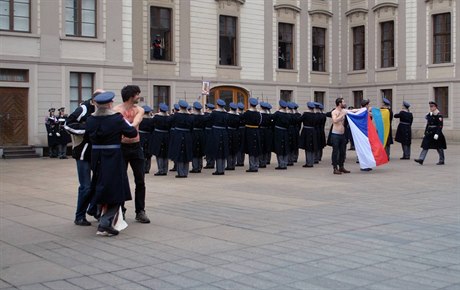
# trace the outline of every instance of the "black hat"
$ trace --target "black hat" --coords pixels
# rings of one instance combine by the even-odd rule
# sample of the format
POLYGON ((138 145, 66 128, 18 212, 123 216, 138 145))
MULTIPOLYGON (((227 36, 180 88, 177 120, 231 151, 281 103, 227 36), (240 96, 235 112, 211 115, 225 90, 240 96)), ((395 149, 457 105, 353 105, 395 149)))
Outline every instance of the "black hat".
POLYGON ((437 107, 438 107, 438 105, 435 101, 431 101, 430 100, 429 105, 433 105, 437 107))
POLYGON ((56 111, 55 110, 55 108, 51 108, 47 111, 52 112, 56 111))

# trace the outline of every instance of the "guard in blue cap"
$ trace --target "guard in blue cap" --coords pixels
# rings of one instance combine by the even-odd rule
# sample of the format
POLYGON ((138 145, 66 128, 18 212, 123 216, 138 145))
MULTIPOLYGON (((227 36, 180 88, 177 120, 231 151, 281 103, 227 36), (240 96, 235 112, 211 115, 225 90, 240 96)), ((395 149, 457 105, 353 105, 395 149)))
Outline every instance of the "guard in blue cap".
POLYGON ((250 106, 246 112, 242 116, 243 121, 245 125, 245 135, 244 139, 245 141, 244 150, 249 156, 249 169, 245 172, 258 172, 259 164, 259 157, 262 153, 261 149, 259 127, 262 121, 262 116, 257 110, 258 100, 254 98, 249 98, 249 104, 250 106))
POLYGON ((393 144, 392 125, 393 116, 393 112, 391 108, 391 102, 386 98, 384 97, 382 98, 383 102, 383 106, 381 107, 381 111, 388 110, 389 114, 389 120, 390 126, 387 139, 386 144, 384 144, 384 147, 388 157, 388 160, 390 160, 390 148, 391 144, 393 144))
POLYGON ((287 103, 283 100, 279 100, 279 109, 274 113, 272 117, 274 129, 273 146, 273 151, 277 156, 277 160, 278 166, 274 169, 279 170, 283 170, 287 169, 288 157, 290 150, 289 145, 290 147, 289 140, 288 129, 291 122, 291 115, 286 111, 287 103))
POLYGON ((262 115, 262 120, 259 129, 261 144, 261 149, 262 153, 259 157, 259 168, 266 168, 267 165, 270 164, 271 155, 273 139, 273 121, 272 116, 269 111, 270 105, 266 102, 261 102, 260 105, 261 109, 260 112, 262 115))
POLYGON ((173 127, 175 129, 171 131, 171 136, 170 149, 168 155, 169 159, 173 160, 176 165, 177 173, 176 178, 187 178, 189 171, 189 163, 193 160, 192 141, 192 136, 191 131, 193 128, 193 116, 187 111, 188 103, 184 100, 180 100, 178 103, 180 107, 180 110, 172 116, 170 120, 172 129, 173 127))
POLYGON ((397 129, 395 137, 395 141, 401 143, 403 154, 403 156, 399 159, 404 160, 409 160, 411 152, 411 141, 412 139, 411 128, 413 121, 413 115, 409 109, 410 105, 407 101, 403 101, 403 105, 400 112, 394 115, 394 118, 399 118, 400 120, 397 129))
POLYGON ((295 104, 292 102, 287 102, 287 108, 288 108, 287 112, 290 113, 291 120, 288 129, 289 150, 290 149, 288 156, 288 166, 293 166, 296 161, 297 163, 298 156, 298 152, 299 148, 298 145, 299 137, 299 133, 300 129, 298 120, 299 116, 295 114, 295 104))
POLYGON ((245 109, 245 105, 241 102, 237 103, 238 108, 237 112, 239 116, 239 123, 237 139, 239 141, 235 141, 240 145, 237 155, 236 167, 244 167, 245 155, 244 142, 245 130, 245 126, 243 118, 244 111, 245 109))
POLYGON ((212 131, 212 123, 209 117, 214 109, 215 109, 215 105, 211 103, 209 103, 205 105, 207 109, 205 113, 205 136, 206 140, 205 151, 205 155, 206 165, 203 167, 206 169, 214 169, 215 167, 215 161, 216 160, 211 157, 211 153, 213 149, 214 144, 212 144, 212 139, 211 135, 212 131))
POLYGON ((189 173, 201 173, 203 166, 203 156, 205 156, 206 141, 205 134, 206 117, 202 111, 202 104, 196 100, 193 104, 193 109, 192 113, 193 119, 192 142, 192 149, 193 153, 192 162, 192 169, 189 173))
POLYGON ((241 147, 241 137, 239 132, 240 118, 237 111, 238 109, 238 105, 232 102, 229 106, 230 108, 228 115, 228 128, 229 150, 229 154, 227 158, 227 165, 225 170, 234 170, 237 162, 237 157, 241 147))
POLYGON ((140 143, 143 150, 144 158, 144 170, 145 174, 149 173, 151 166, 151 160, 152 154, 150 151, 150 145, 152 141, 152 133, 154 128, 153 119, 151 113, 152 113, 152 109, 149 105, 145 105, 141 107, 143 107, 144 111, 144 115, 139 127, 140 143))
POLYGON ((224 100, 218 98, 217 102, 217 108, 211 113, 209 117, 210 121, 210 125, 212 126, 210 138, 211 138, 210 142, 213 144, 210 148, 209 153, 209 157, 215 161, 216 165, 216 171, 211 174, 216 175, 224 175, 225 166, 225 162, 229 154, 229 143, 227 130, 228 122, 228 115, 224 108, 226 104, 224 100))
POLYGON ((164 103, 160 103, 159 108, 159 112, 153 117, 154 129, 152 135, 152 141, 150 145, 149 151, 156 157, 156 160, 158 171, 153 175, 158 176, 166 176, 168 171, 169 160, 168 159, 168 155, 170 139, 170 123, 168 111, 169 111, 169 107, 164 103))
POLYGON ((325 126, 327 119, 326 115, 323 111, 324 107, 322 103, 316 103, 315 106, 315 110, 317 117, 317 124, 315 127, 317 135, 317 141, 318 147, 315 156, 315 164, 318 164, 322 159, 323 154, 323 150, 326 146, 325 126))
POLYGON ((300 137, 299 143, 299 147, 305 150, 305 158, 306 162, 302 167, 310 168, 314 166, 315 158, 316 153, 318 149, 318 137, 316 128, 318 125, 318 117, 314 110, 316 106, 315 102, 308 102, 307 106, 309 110, 303 113, 299 120, 303 125, 300 137))
POLYGON ((100 218, 97 234, 109 236, 116 235, 120 232, 112 227, 112 223, 122 204, 127 200, 131 200, 131 195, 124 157, 121 147, 122 136, 129 138, 135 138, 138 134, 137 129, 126 122, 122 114, 116 113, 112 110, 112 101, 114 97, 114 93, 110 92, 100 94, 94 98, 96 109, 93 115, 89 116, 86 123, 86 132, 90 139, 92 146, 92 152, 91 166, 93 173, 91 186, 92 196, 92 203, 106 206, 106 210, 100 218))

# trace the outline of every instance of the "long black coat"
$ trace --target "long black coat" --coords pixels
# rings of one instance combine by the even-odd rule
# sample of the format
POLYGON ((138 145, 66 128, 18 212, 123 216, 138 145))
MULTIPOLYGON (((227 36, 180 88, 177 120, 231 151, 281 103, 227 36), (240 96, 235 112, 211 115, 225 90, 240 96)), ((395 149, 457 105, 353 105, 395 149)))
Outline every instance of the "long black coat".
POLYGON ((206 119, 205 115, 192 115, 193 117, 192 143, 193 157, 198 158, 202 158, 205 154, 206 142, 205 131, 206 119))
POLYGON ((273 152, 280 156, 288 155, 290 151, 289 144, 288 128, 291 121, 291 114, 284 112, 278 111, 273 114, 274 136, 273 148, 273 152))
POLYGON ((443 124, 443 117, 440 113, 431 115, 427 113, 426 117, 427 123, 423 140, 421 146, 424 150, 431 149, 446 149, 446 142, 445 137, 442 132, 443 124), (438 140, 434 140, 434 136, 436 133, 438 136, 438 140))
POLYGON ((164 115, 155 115, 152 120, 153 120, 153 131, 151 140, 149 148, 151 154, 156 156, 158 158, 167 158, 169 149, 170 137, 170 121, 168 116, 164 115))
POLYGON ((152 140, 153 135, 152 134, 154 126, 153 125, 153 119, 150 117, 144 117, 140 123, 139 128, 140 144, 143 150, 145 158, 146 157, 151 156, 150 148, 152 140))
POLYGON ((176 113, 171 116, 171 128, 170 145, 168 154, 168 158, 176 162, 184 162, 184 163, 192 161, 193 157, 192 142, 192 136, 191 131, 193 128, 193 116, 187 113, 176 113))
POLYGON ((129 138, 133 138, 137 136, 137 130, 126 122, 120 113, 116 113, 111 115, 97 116, 91 116, 87 118, 86 129, 92 144, 91 167, 93 174, 91 185, 92 184, 93 203, 100 204, 118 204, 131 199, 131 194, 123 155, 120 147, 108 149, 100 149, 94 148, 98 145, 111 145, 120 146, 122 134, 129 138))
POLYGON ((240 120, 240 116, 236 114, 229 113, 228 116, 228 129, 229 149, 229 153, 230 155, 234 155, 238 153, 240 151, 242 138, 241 139, 241 134, 239 130, 240 120))
POLYGON ((404 145, 410 145, 411 143, 412 137, 411 130, 411 126, 413 122, 413 115, 411 112, 405 111, 401 111, 393 116, 395 117, 393 118, 398 118, 400 119, 400 123, 398 125, 395 137, 395 141, 400 143, 404 145))
POLYGON ((213 145, 209 147, 209 157, 216 159, 226 159, 229 154, 229 142, 227 130, 228 120, 228 112, 215 110, 210 114, 210 123, 212 127, 210 138, 210 142, 213 145))
POLYGON ((259 131, 260 133, 261 147, 263 155, 264 154, 272 152, 273 142, 273 119, 271 114, 267 113, 262 113, 262 120, 259 131))
POLYGON ((248 110, 241 116, 245 125, 245 130, 244 147, 245 151, 244 152, 251 156, 259 156, 262 152, 259 128, 258 128, 262 121, 262 116, 260 112, 248 110))
POLYGON ((303 149, 306 151, 313 152, 318 150, 318 132, 316 128, 319 122, 319 115, 315 113, 311 112, 304 112, 300 118, 300 122, 302 122, 303 126, 299 140, 299 148, 303 149))

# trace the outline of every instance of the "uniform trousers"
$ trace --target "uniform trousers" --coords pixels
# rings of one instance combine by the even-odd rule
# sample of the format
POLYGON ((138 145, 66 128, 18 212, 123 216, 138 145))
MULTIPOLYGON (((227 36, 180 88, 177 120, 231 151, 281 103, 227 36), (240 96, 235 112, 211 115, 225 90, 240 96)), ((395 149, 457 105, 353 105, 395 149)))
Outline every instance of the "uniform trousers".
POLYGON ((277 155, 278 167, 282 168, 286 168, 288 163, 288 155, 277 155))
POLYGON ((198 157, 193 157, 192 162, 192 170, 195 171, 201 171, 203 167, 203 159, 198 157))
POLYGON ((409 159, 411 154, 411 145, 401 144, 403 153, 403 158, 405 158, 409 159))
POLYGON ((180 176, 188 176, 189 170, 189 162, 176 162, 177 175, 180 176))
POLYGON ((257 156, 249 155, 249 170, 258 170, 259 166, 259 157, 257 156))
MULTIPOLYGON (((443 162, 445 161, 444 150, 440 148, 439 148, 437 149, 436 149, 438 153, 439 157, 439 162, 443 162)), ((428 152, 428 149, 423 149, 420 154, 419 160, 420 158, 423 161, 425 159, 428 152)))
POLYGON ((168 170, 168 168, 169 162, 167 158, 157 157, 156 160, 158 169, 158 173, 163 174, 167 174, 168 170))

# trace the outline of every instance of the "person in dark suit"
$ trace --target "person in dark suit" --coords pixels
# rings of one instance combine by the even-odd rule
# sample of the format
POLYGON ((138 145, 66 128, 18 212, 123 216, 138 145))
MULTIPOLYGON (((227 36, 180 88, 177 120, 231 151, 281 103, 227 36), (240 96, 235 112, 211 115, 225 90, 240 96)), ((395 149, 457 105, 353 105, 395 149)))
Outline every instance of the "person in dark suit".
POLYGON ((152 141, 149 149, 151 154, 155 156, 158 170, 153 176, 166 176, 168 171, 168 157, 170 138, 170 123, 168 111, 169 109, 167 105, 162 102, 159 106, 159 112, 154 115, 153 119, 153 126, 152 141))
POLYGON ((387 154, 388 158, 389 161, 390 157, 390 148, 391 144, 393 144, 392 124, 393 116, 393 112, 391 108, 391 103, 387 98, 383 98, 383 105, 381 108, 381 109, 385 109, 389 111, 390 119, 390 126, 389 133, 386 144, 385 145, 385 150, 387 154))
POLYGON ((215 165, 215 159, 212 159, 211 154, 212 149, 213 145, 211 140, 212 140, 211 136, 212 132, 212 125, 209 117, 212 112, 215 108, 214 104, 209 103, 207 104, 206 105, 206 112, 203 114, 207 117, 205 117, 205 135, 206 141, 205 152, 206 158, 205 156, 206 162, 205 169, 214 169, 215 165))
POLYGON ((205 132, 206 118, 202 111, 202 104, 199 102, 193 102, 193 110, 192 114, 193 118, 192 144, 193 155, 192 164, 192 169, 189 173, 201 173, 203 166, 203 158, 205 154, 205 149, 206 143, 205 132))
POLYGON ((315 102, 308 102, 307 105, 309 111, 304 112, 299 119, 299 120, 303 125, 299 141, 299 148, 304 149, 306 162, 303 166, 310 168, 314 166, 316 152, 318 151, 318 134, 316 128, 319 120, 318 115, 314 112, 315 106, 315 102))
POLYGON ((66 131, 65 126, 68 116, 65 112, 65 109, 66 108, 62 107, 58 109, 57 122, 58 122, 56 135, 58 138, 58 155, 59 159, 68 159, 66 151, 67 151, 67 145, 70 141, 71 143, 71 138, 68 132, 66 131))
POLYGON ((230 110, 228 113, 228 124, 229 154, 227 158, 227 165, 225 170, 235 170, 237 159, 238 152, 240 152, 240 140, 239 131, 240 117, 237 112, 238 106, 233 102, 229 104, 230 110))
POLYGON ((288 166, 293 166, 296 161, 296 157, 298 157, 298 149, 299 151, 298 144, 299 138, 298 121, 298 117, 295 113, 295 104, 292 102, 288 102, 287 112, 290 114, 291 121, 288 128, 288 132, 289 148, 290 150, 288 158, 288 166))
POLYGON ((279 109, 273 115, 274 136, 273 151, 277 156, 278 166, 274 169, 279 170, 283 170, 287 169, 288 160, 288 156, 290 151, 289 146, 288 134, 288 130, 291 120, 290 114, 286 112, 287 104, 284 100, 279 100, 279 109))
POLYGON ((142 120, 139 125, 140 144, 143 152, 145 164, 144 162, 144 171, 146 175, 150 172, 151 164, 151 160, 152 154, 150 151, 150 145, 152 137, 153 127, 153 120, 151 115, 152 111, 151 107, 147 105, 141 106, 144 110, 144 115, 142 120))
POLYGON ((409 111, 410 103, 403 101, 403 105, 401 111, 393 116, 400 119, 397 129, 395 137, 395 141, 401 143, 403 154, 403 156, 399 159, 404 160, 409 160, 411 151, 411 141, 412 137, 411 130, 411 126, 413 122, 413 114, 409 111))
POLYGON ((327 119, 326 115, 323 111, 324 107, 323 104, 319 103, 315 103, 315 109, 318 119, 318 120, 317 124, 315 128, 317 133, 318 139, 318 149, 315 155, 315 164, 319 163, 322 159, 324 146, 325 147, 326 147, 325 126, 327 119))
POLYGON ((238 108, 237 113, 238 114, 240 119, 238 133, 239 144, 240 144, 239 150, 237 154, 237 159, 236 166, 238 167, 242 167, 244 166, 245 156, 244 143, 245 131, 245 127, 243 117, 242 119, 245 108, 245 105, 241 102, 237 103, 238 108))
POLYGON ((259 168, 265 168, 269 162, 269 153, 271 152, 272 148, 273 137, 272 132, 272 122, 273 124, 272 116, 269 112, 270 107, 271 107, 269 103, 264 102, 260 102, 260 106, 261 110, 260 111, 262 116, 262 120, 259 128, 261 144, 261 154, 259 157, 259 168))
POLYGON ((250 98, 249 101, 250 108, 243 114, 242 118, 245 125, 245 151, 249 156, 249 169, 245 172, 258 172, 259 164, 259 157, 261 153, 261 143, 259 131, 259 127, 262 121, 262 117, 261 113, 257 111, 258 100, 254 98, 250 98))
POLYGON ((225 162, 229 154, 229 143, 227 130, 228 120, 228 115, 224 108, 226 105, 225 101, 219 98, 216 103, 217 103, 217 108, 210 114, 209 121, 212 126, 211 141, 212 146, 210 152, 210 157, 216 161, 216 170, 212 175, 224 175, 225 166, 225 162))
POLYGON ((91 168, 93 173, 92 184, 92 189, 94 192, 93 203, 104 205, 105 212, 101 215, 97 232, 98 235, 117 235, 119 232, 112 225, 120 208, 125 201, 131 199, 131 195, 129 183, 121 146, 122 135, 129 138, 134 138, 138 133, 136 128, 127 123, 122 115, 112 110, 112 101, 115 95, 113 92, 106 92, 98 95, 94 98, 96 109, 95 113, 87 118, 86 130, 89 136, 92 146, 91 168))
POLYGON ((58 148, 59 142, 57 134, 58 134, 58 121, 56 116, 55 115, 55 108, 51 108, 48 110, 49 114, 45 119, 45 125, 47 132, 47 136, 49 155, 50 158, 57 158, 58 156, 58 148))
POLYGON ((187 110, 188 104, 185 100, 180 100, 179 103, 180 110, 171 116, 171 128, 175 128, 171 132, 171 136, 170 149, 168 154, 169 158, 176 163, 177 173, 176 178, 187 178, 189 171, 189 163, 193 160, 192 141, 192 136, 191 131, 193 128, 193 117, 187 110))
POLYGON ((422 150, 418 159, 413 160, 422 166, 429 149, 436 149, 438 153, 439 157, 438 165, 444 165, 445 161, 444 150, 447 149, 445 136, 444 136, 442 131, 443 127, 443 117, 441 113, 438 109, 437 103, 431 100, 429 103, 430 108, 430 112, 425 116, 427 123, 425 130, 424 137, 421 146, 422 150))

